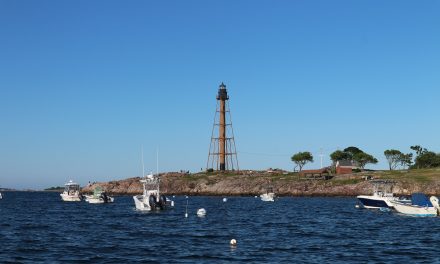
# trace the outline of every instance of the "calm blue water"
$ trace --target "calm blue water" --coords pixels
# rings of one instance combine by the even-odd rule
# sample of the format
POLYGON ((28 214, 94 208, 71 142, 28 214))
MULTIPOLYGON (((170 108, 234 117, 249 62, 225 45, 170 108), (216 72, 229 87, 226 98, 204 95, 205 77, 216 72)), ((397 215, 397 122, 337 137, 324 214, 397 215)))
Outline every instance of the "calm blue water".
POLYGON ((402 216, 395 213, 355 209, 355 198, 281 198, 273 203, 266 203, 252 197, 229 197, 226 203, 222 203, 222 197, 189 197, 188 218, 184 218, 186 199, 182 197, 175 197, 176 207, 170 211, 151 213, 141 213, 134 210, 132 197, 117 197, 114 204, 91 205, 84 202, 74 203, 61 202, 58 193, 5 192, 0 204, 0 263, 11 262, 46 262, 165 263, 282 263, 305 262, 310 263, 347 262, 351 263, 384 262, 431 263, 440 261, 438 246, 440 242, 440 218, 419 218, 402 216), (208 215, 203 218, 196 217, 196 209, 205 207, 208 215), (238 243, 237 247, 230 247, 229 242, 234 237, 238 243))

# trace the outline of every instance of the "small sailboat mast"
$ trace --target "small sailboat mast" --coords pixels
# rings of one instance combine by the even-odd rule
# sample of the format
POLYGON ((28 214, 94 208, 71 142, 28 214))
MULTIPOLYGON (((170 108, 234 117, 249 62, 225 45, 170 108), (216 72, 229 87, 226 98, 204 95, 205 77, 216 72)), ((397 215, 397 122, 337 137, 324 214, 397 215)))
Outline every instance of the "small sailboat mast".
POLYGON ((158 200, 160 196, 160 186, 159 169, 159 162, 158 153, 159 151, 157 147, 156 152, 156 165, 157 181, 157 196, 158 200))
MULTIPOLYGON (((141 145, 141 159, 142 167, 141 180, 144 179, 145 181, 145 177, 144 172, 145 174, 144 164, 143 149, 143 145, 141 145)), ((146 196, 146 187, 144 182, 143 187, 143 195, 146 196)))

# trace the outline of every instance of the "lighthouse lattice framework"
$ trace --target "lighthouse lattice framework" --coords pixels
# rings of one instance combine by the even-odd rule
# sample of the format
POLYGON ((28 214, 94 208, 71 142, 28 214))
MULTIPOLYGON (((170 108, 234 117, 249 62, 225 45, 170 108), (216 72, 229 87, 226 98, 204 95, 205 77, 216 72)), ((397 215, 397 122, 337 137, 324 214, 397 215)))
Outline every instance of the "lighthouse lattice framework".
POLYGON ((235 143, 230 110, 229 107, 229 97, 227 92, 226 85, 222 82, 219 87, 217 98, 217 103, 212 132, 211 141, 208 157, 207 165, 207 169, 212 169, 220 171, 239 170, 237 154, 235 143))

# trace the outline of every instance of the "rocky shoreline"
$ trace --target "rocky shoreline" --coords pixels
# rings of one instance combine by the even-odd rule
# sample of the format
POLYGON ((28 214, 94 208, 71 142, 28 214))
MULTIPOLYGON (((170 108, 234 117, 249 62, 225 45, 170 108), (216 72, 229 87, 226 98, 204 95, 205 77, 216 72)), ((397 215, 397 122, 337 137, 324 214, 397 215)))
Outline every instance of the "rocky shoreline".
MULTIPOLYGON (((264 192, 267 187, 271 186, 278 196, 356 196, 362 194, 371 194, 374 186, 367 180, 365 180, 366 173, 361 173, 337 176, 329 180, 309 180, 301 178, 296 174, 289 174, 284 172, 275 174, 273 173, 260 172, 256 173, 224 174, 203 174, 167 173, 161 174, 161 191, 167 194, 178 195, 202 195, 225 196, 251 196, 258 195, 264 192)), ((115 195, 132 195, 142 193, 142 187, 139 176, 127 179, 115 181, 94 183, 81 189, 83 193, 91 193, 95 187, 100 186, 110 194, 115 195)), ((409 195, 415 192, 422 192, 431 195, 436 195, 440 194, 440 173, 439 177, 435 177, 433 181, 424 181, 420 182, 408 180, 404 177, 400 179, 395 179, 395 184, 393 190, 397 195, 409 195)), ((385 177, 380 173, 373 173, 369 172, 368 175, 376 179, 385 177)))

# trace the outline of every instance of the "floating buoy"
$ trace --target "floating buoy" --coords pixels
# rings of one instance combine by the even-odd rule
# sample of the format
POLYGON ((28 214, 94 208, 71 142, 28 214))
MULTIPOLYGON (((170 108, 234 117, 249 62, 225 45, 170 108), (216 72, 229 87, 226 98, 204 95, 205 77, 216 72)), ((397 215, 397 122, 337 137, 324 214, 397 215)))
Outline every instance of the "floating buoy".
POLYGON ((188 199, 188 196, 186 194, 185 198, 188 199))
POLYGON ((188 218, 188 213, 185 213, 185 218, 188 218))
POLYGON ((171 201, 171 207, 174 207, 174 201, 171 201))
POLYGON ((200 208, 199 210, 198 208, 197 214, 200 218, 201 217, 206 215, 206 210, 204 208, 200 208))
POLYGON ((356 203, 355 208, 360 208, 359 204, 357 204, 356 203))
POLYGON ((258 196, 253 197, 256 198, 258 198, 258 196))
POLYGON ((231 239, 230 244, 232 246, 236 246, 237 242, 235 239, 231 239))
POLYGON ((227 198, 223 198, 223 202, 226 202, 227 200, 227 198))

